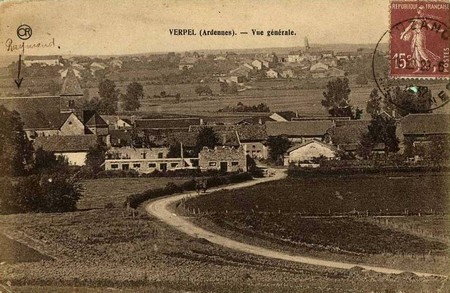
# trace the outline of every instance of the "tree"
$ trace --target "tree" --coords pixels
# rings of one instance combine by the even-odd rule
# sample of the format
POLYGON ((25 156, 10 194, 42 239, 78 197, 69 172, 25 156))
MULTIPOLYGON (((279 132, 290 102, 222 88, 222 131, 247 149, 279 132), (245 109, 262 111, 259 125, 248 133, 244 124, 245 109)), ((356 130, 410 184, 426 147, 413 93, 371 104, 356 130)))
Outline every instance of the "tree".
POLYGON ((227 82, 220 82, 220 90, 222 93, 229 94, 234 94, 238 92, 238 88, 236 83, 234 82, 229 83, 227 82))
MULTIPOLYGON (((181 144, 179 143, 175 144, 173 144, 169 146, 169 150, 167 154, 167 158, 180 158, 181 154, 181 144)), ((183 149, 183 157, 189 157, 190 155, 190 154, 184 147, 183 149)))
POLYGON ((361 73, 356 77, 355 82, 356 84, 361 85, 366 85, 368 82, 368 80, 365 74, 363 73, 361 73))
POLYGON ((200 95, 198 96, 205 95, 212 95, 212 91, 210 87, 207 85, 204 86, 200 85, 201 86, 197 86, 195 90, 196 94, 200 95))
POLYGON ((99 94, 101 98, 99 106, 99 112, 102 114, 109 114, 107 115, 115 114, 117 110, 117 106, 119 91, 116 87, 115 83, 108 79, 104 79, 106 80, 102 80, 99 84, 99 94))
POLYGON ((391 112, 395 111, 402 116, 412 113, 430 113, 433 100, 431 92, 428 88, 423 86, 407 88, 403 89, 397 86, 393 90, 389 90, 386 95, 384 102, 385 110, 391 113, 391 112))
POLYGON ((124 97, 124 106, 125 110, 129 111, 133 111, 137 110, 140 106, 140 101, 138 101, 144 97, 144 92, 142 84, 141 84, 137 82, 131 82, 127 87, 126 95, 124 97))
POLYGON ((279 163, 281 162, 285 153, 292 145, 292 144, 287 137, 283 136, 270 136, 267 140, 267 144, 269 148, 269 157, 272 162, 279 163))
POLYGON ((34 156, 33 173, 49 173, 54 172, 58 169, 60 170, 67 167, 68 165, 67 161, 64 157, 60 156, 55 156, 52 152, 46 151, 40 147, 35 151, 34 156))
POLYGON ((354 120, 354 113, 350 104, 349 95, 351 91, 349 85, 349 80, 346 78, 338 78, 328 82, 325 93, 324 91, 323 94, 324 98, 321 102, 322 106, 326 108, 329 114, 334 117, 350 117, 354 120))
POLYGON ((370 92, 370 96, 366 106, 366 112, 372 115, 372 117, 374 117, 380 113, 381 113, 382 109, 382 98, 379 96, 378 91, 377 89, 373 89, 371 93, 370 92))
POLYGON ((91 147, 86 155, 85 163, 87 167, 91 169, 93 173, 97 173, 101 171, 103 169, 102 166, 105 160, 105 152, 106 154, 105 148, 102 144, 98 143, 95 147, 91 147))
POLYGON ((32 162, 32 147, 23 129, 23 125, 19 113, 7 110, 4 106, 0 106, 0 176, 13 176, 24 175, 32 162))
POLYGON ((384 143, 385 147, 384 151, 387 157, 389 153, 395 153, 399 151, 399 141, 396 134, 396 123, 395 119, 386 117, 384 116, 378 115, 372 119, 370 125, 368 126, 369 134, 370 139, 374 145, 378 143, 384 143))
POLYGON ((203 147, 207 147, 211 149, 218 145, 219 139, 219 138, 215 131, 210 127, 203 127, 199 132, 197 137, 196 146, 195 148, 197 153, 201 151, 203 147))

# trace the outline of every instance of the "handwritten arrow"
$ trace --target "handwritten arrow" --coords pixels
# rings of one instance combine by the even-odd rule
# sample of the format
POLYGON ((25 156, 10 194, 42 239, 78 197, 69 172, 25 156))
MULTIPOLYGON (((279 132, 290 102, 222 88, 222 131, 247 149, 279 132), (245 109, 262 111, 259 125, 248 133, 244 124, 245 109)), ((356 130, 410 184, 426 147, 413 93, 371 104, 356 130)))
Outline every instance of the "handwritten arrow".
POLYGON ((19 89, 23 80, 23 77, 20 77, 21 67, 21 55, 19 55, 18 68, 18 72, 17 79, 14 80, 16 84, 18 89, 19 89))

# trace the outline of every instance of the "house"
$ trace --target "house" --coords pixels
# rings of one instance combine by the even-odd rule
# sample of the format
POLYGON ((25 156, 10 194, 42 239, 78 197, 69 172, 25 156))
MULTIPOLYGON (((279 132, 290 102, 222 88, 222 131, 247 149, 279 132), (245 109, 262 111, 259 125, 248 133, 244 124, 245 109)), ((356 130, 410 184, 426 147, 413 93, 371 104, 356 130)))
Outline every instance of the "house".
POLYGON ((254 117, 245 118, 241 120, 236 124, 241 125, 262 125, 266 123, 268 121, 276 121, 274 120, 268 116, 252 116, 254 117))
POLYGON ((91 74, 95 75, 95 72, 99 70, 104 70, 108 67, 104 64, 99 62, 93 62, 90 66, 90 68, 91 74))
POLYGON ((201 118, 158 118, 156 119, 136 119, 134 124, 136 129, 141 129, 164 130, 174 130, 179 131, 183 130, 187 131, 189 130, 189 126, 194 125, 200 125, 201 118))
POLYGON ((337 157, 337 150, 334 146, 315 140, 311 140, 306 142, 292 147, 287 150, 284 156, 284 165, 288 166, 293 163, 309 162, 312 160, 320 158, 333 159, 337 157))
POLYGON ((61 61, 62 57, 60 56, 54 55, 50 55, 48 56, 25 56, 23 62, 26 66, 30 66, 33 64, 37 64, 41 66, 61 66, 61 61))
POLYGON ((244 67, 250 70, 251 71, 253 71, 254 67, 253 69, 253 66, 247 63, 245 63, 241 65, 243 66, 241 67, 244 67))
POLYGON ((314 120, 310 121, 299 121, 277 122, 266 122, 266 131, 268 136, 286 136, 290 141, 303 143, 304 142, 315 139, 316 140, 323 140, 328 134, 328 133, 333 126, 333 121, 327 120, 314 120))
POLYGON ((264 144, 264 142, 267 138, 267 134, 264 125, 239 125, 235 127, 238 136, 239 142, 241 147, 243 147, 246 154, 247 155, 253 158, 264 159, 268 159, 268 148, 264 144))
POLYGON ((326 72, 329 68, 329 66, 321 62, 317 62, 310 67, 310 71, 313 73, 318 72, 326 72))
POLYGON ((279 73, 273 69, 269 69, 266 73, 266 77, 268 78, 275 79, 279 77, 279 73))
POLYGON ((86 111, 83 111, 83 122, 86 127, 87 133, 91 133, 96 135, 99 136, 107 136, 109 133, 109 127, 105 120, 95 111, 88 110, 84 110, 86 111))
POLYGON ((350 53, 348 52, 337 52, 335 56, 336 57, 338 61, 346 61, 350 60, 350 53))
POLYGON ((113 59, 109 64, 111 68, 116 69, 121 69, 123 65, 123 64, 122 60, 118 59, 113 59))
POLYGON ((218 56, 213 59, 215 61, 225 61, 228 59, 224 56, 218 56))
POLYGON ((253 60, 255 61, 251 61, 253 62, 251 63, 254 68, 258 70, 262 70, 263 68, 263 62, 262 62, 259 60, 253 60))
POLYGON ((338 64, 338 60, 336 58, 332 57, 325 57, 320 60, 320 62, 330 67, 336 67, 338 64))
POLYGON ((279 112, 275 112, 269 116, 269 118, 275 121, 282 122, 289 121, 293 120, 291 119, 298 116, 299 115, 295 112, 291 111, 281 111, 279 112))
POLYGON ((114 129, 109 131, 110 136, 109 140, 109 144, 108 146, 116 147, 131 146, 133 141, 132 138, 132 133, 130 130, 126 129, 114 129))
POLYGON ((397 135, 402 146, 408 141, 411 142, 414 146, 431 142, 434 137, 439 136, 450 136, 450 114, 427 113, 425 114, 408 114, 400 119, 397 128, 397 135))
POLYGON ((181 169, 189 169, 198 168, 198 158, 163 158, 159 159, 105 159, 104 166, 105 170, 120 170, 125 171, 134 170, 140 173, 151 173, 155 171, 159 171, 163 172, 181 169))
POLYGON ((336 120, 335 126, 331 132, 331 141, 338 149, 343 151, 347 153, 355 153, 360 143, 361 138, 364 134, 368 133, 368 127, 372 121, 369 120, 336 120))
POLYGON ((68 70, 73 70, 74 73, 77 78, 81 78, 81 75, 80 70, 73 67, 71 68, 61 69, 59 72, 62 79, 63 79, 68 75, 66 74, 70 71, 68 70))
POLYGON ((69 67, 63 81, 60 96, 60 112, 74 112, 79 111, 83 108, 84 98, 83 92, 82 90, 74 69, 69 67))
POLYGON ((289 69, 285 69, 280 72, 281 77, 286 78, 295 78, 296 76, 293 70, 294 69, 287 68, 289 69))
POLYGON ((333 58, 334 56, 334 52, 331 50, 324 50, 320 52, 323 59, 324 58, 333 58))
POLYGON ((67 159, 69 165, 83 166, 85 163, 86 157, 89 150, 97 145, 97 136, 93 135, 79 135, 67 136, 56 135, 52 136, 42 136, 36 137, 33 143, 33 147, 36 149, 41 147, 43 150, 51 152, 57 156, 61 156, 67 159))
POLYGON ((101 115, 101 118, 108 124, 110 129, 129 129, 133 128, 133 123, 134 117, 130 116, 126 116, 106 115, 101 115))
POLYGON ((168 147, 141 148, 138 148, 127 146, 123 147, 112 147, 108 150, 106 154, 106 158, 111 159, 134 159, 132 160, 139 159, 159 159, 166 158, 169 151, 168 147))
POLYGON ((302 52, 298 51, 296 52, 290 52, 288 55, 288 62, 291 63, 296 63, 300 62, 304 60, 304 58, 301 53, 302 52))
POLYGON ((330 77, 342 77, 346 76, 346 72, 343 70, 336 68, 332 67, 334 68, 331 68, 327 71, 327 75, 330 77))
POLYGON ((200 151, 199 156, 199 166, 201 170, 219 170, 223 172, 228 172, 247 171, 247 160, 245 150, 241 147, 237 148, 229 147, 215 147, 213 150, 206 147, 200 151))
POLYGON ((24 124, 23 128, 29 139, 34 139, 38 137, 57 136, 80 136, 85 134, 85 127, 81 120, 73 113, 47 112, 38 111, 34 112, 25 112, 21 113, 21 117, 24 124))
POLYGON ((235 76, 241 76, 247 78, 248 78, 250 74, 250 73, 254 70, 242 65, 237 68, 229 71, 230 75, 235 76))

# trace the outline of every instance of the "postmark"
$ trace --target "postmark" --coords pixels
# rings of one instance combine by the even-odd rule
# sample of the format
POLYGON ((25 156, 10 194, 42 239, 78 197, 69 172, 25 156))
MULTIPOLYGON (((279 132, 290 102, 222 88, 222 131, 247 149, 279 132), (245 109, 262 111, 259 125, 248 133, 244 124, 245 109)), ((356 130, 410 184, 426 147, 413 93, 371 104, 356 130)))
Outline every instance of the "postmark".
POLYGON ((22 40, 28 40, 32 35, 32 29, 29 25, 25 24, 21 24, 17 29, 17 36, 22 40))
POLYGON ((391 24, 390 37, 390 59, 389 76, 392 78, 450 78, 450 47, 449 38, 450 6, 448 2, 438 1, 409 1, 393 0, 390 4, 390 20, 391 24))
MULTIPOLYGON (((392 69, 395 65, 390 57, 392 57, 392 52, 385 53, 382 44, 388 42, 392 37, 401 33, 411 23, 411 19, 406 19, 393 24, 388 30, 387 29, 379 39, 372 54, 372 72, 374 80, 380 93, 384 96, 386 101, 409 113, 428 113, 444 106, 450 102, 450 82, 445 75, 425 75, 422 71, 415 74, 408 75, 392 76, 392 69)), ((411 57, 408 60, 404 59, 404 61, 394 60, 402 63, 410 73, 416 70, 411 63, 411 57)), ((438 23, 444 26, 444 23, 434 19, 429 18, 428 21, 438 23)), ((441 73, 446 73, 441 67, 441 73)), ((441 35, 445 32, 441 30, 441 35)))

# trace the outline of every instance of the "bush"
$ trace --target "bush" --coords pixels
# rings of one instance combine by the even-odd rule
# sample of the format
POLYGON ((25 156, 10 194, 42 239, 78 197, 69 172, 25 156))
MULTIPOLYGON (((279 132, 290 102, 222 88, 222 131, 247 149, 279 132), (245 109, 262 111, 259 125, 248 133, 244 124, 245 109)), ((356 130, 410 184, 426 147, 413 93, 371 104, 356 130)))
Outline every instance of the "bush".
MULTIPOLYGON (((148 200, 181 192, 186 191, 191 191, 196 190, 197 184, 196 179, 191 179, 193 180, 187 181, 180 185, 170 182, 163 188, 150 189, 140 193, 129 195, 126 200, 125 205, 135 209, 143 202, 148 200)), ((238 183, 250 180, 253 178, 249 173, 233 173, 222 176, 215 175, 215 176, 207 178, 207 187, 209 188, 232 183, 238 183)))

